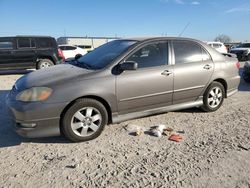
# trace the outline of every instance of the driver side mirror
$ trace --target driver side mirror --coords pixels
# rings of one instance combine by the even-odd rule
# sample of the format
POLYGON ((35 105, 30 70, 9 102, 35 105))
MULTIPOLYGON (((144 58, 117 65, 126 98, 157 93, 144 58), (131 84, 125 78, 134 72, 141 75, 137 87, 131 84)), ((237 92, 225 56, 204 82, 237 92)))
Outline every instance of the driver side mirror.
POLYGON ((138 63, 134 61, 125 61, 121 64, 119 65, 121 66, 119 66, 121 70, 124 70, 122 71, 127 70, 136 70, 138 67, 138 63))

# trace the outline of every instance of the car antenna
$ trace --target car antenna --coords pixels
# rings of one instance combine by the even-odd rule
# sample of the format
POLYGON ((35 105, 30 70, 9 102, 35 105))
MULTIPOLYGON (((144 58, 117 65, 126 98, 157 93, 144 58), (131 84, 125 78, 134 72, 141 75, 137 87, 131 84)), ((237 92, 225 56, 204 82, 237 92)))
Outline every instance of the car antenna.
POLYGON ((182 35, 190 24, 190 22, 188 22, 185 26, 181 32, 178 37, 181 37, 182 35))

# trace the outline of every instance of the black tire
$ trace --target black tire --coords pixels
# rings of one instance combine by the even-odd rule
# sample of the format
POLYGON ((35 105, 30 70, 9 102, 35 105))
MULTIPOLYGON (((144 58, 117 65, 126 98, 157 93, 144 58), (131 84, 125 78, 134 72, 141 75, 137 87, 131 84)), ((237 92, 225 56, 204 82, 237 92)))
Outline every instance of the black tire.
POLYGON ((243 78, 245 82, 250 83, 250 75, 248 75, 244 73, 243 74, 243 78))
POLYGON ((39 60, 39 62, 37 64, 37 69, 40 69, 47 68, 54 65, 54 63, 49 59, 43 59, 39 60))
POLYGON ((248 54, 247 59, 249 62, 250 60, 250 54, 248 54))
POLYGON ((217 82, 212 82, 208 87, 205 92, 203 96, 203 106, 200 108, 206 112, 211 112, 215 111, 219 109, 223 103, 225 96, 225 89, 223 85, 221 83, 217 82), (220 95, 215 94, 217 95, 214 98, 211 94, 211 92, 215 90, 217 88, 219 88, 220 94, 221 92, 221 98, 217 97, 220 95), (219 102, 217 103, 216 101, 216 106, 213 102, 214 100, 217 101, 216 98, 217 98, 219 102), (211 102, 210 99, 212 98, 213 98, 211 102), (213 104, 215 105, 212 105, 213 104))
MULTIPOLYGON (((91 140, 96 138, 100 135, 108 121, 108 115, 106 109, 103 104, 98 101, 91 99, 86 98, 84 99, 80 99, 75 102, 66 112, 63 117, 61 127, 61 129, 66 138, 74 142, 79 142, 91 140), (92 118, 96 115, 100 115, 100 119, 93 123, 99 124, 97 130, 93 131, 90 126, 92 125, 87 125, 87 114, 87 109, 88 109, 92 108, 91 117, 92 118), (83 116, 83 113, 86 113, 84 117, 84 120, 81 121, 81 120, 75 117, 76 113, 77 113, 80 112, 83 116), (79 123, 82 125, 77 129, 73 130, 75 129, 72 128, 73 124, 76 124, 79 123), (81 135, 84 128, 87 129, 86 133, 90 135, 81 135)), ((91 122, 90 124, 92 124, 92 119, 91 122)))

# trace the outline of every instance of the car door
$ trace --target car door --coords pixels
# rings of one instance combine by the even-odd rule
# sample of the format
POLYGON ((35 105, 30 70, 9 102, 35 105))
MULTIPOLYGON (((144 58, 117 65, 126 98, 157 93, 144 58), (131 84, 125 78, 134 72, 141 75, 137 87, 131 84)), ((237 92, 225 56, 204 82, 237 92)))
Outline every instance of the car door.
POLYGON ((174 89, 173 102, 174 104, 197 100, 196 99, 202 94, 202 92, 206 87, 212 75, 214 69, 214 65, 210 55, 208 53, 202 46, 195 42, 191 41, 181 41, 175 40, 177 41, 173 41, 174 59, 175 63, 174 68, 174 89))
POLYGON ((167 64, 169 61, 168 56, 169 52, 168 51, 169 47, 167 42, 157 42, 145 45, 134 52, 125 59, 125 61, 130 61, 137 62, 138 66, 137 70, 125 71, 120 74, 116 76, 116 90, 118 105, 118 113, 123 114, 131 112, 140 111, 156 108, 172 104, 173 82, 172 66, 167 64))
POLYGON ((14 66, 12 62, 13 55, 11 54, 13 54, 14 46, 13 39, 11 38, 0 38, 0 68, 10 68, 14 66))
POLYGON ((13 53, 13 63, 14 61, 17 67, 21 67, 25 68, 34 67, 35 60, 36 56, 35 48, 36 48, 35 44, 35 40, 31 38, 21 37, 22 38, 17 38, 17 48, 13 53))

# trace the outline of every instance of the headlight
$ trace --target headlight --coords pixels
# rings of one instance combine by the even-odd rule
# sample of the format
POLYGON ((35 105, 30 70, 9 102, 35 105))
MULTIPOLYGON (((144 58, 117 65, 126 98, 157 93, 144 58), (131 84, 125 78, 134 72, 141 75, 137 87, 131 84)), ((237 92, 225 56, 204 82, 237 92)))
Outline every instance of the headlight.
POLYGON ((52 92, 52 89, 45 87, 35 87, 28 89, 21 92, 16 96, 16 100, 26 102, 45 101, 44 100, 48 99, 52 92))

